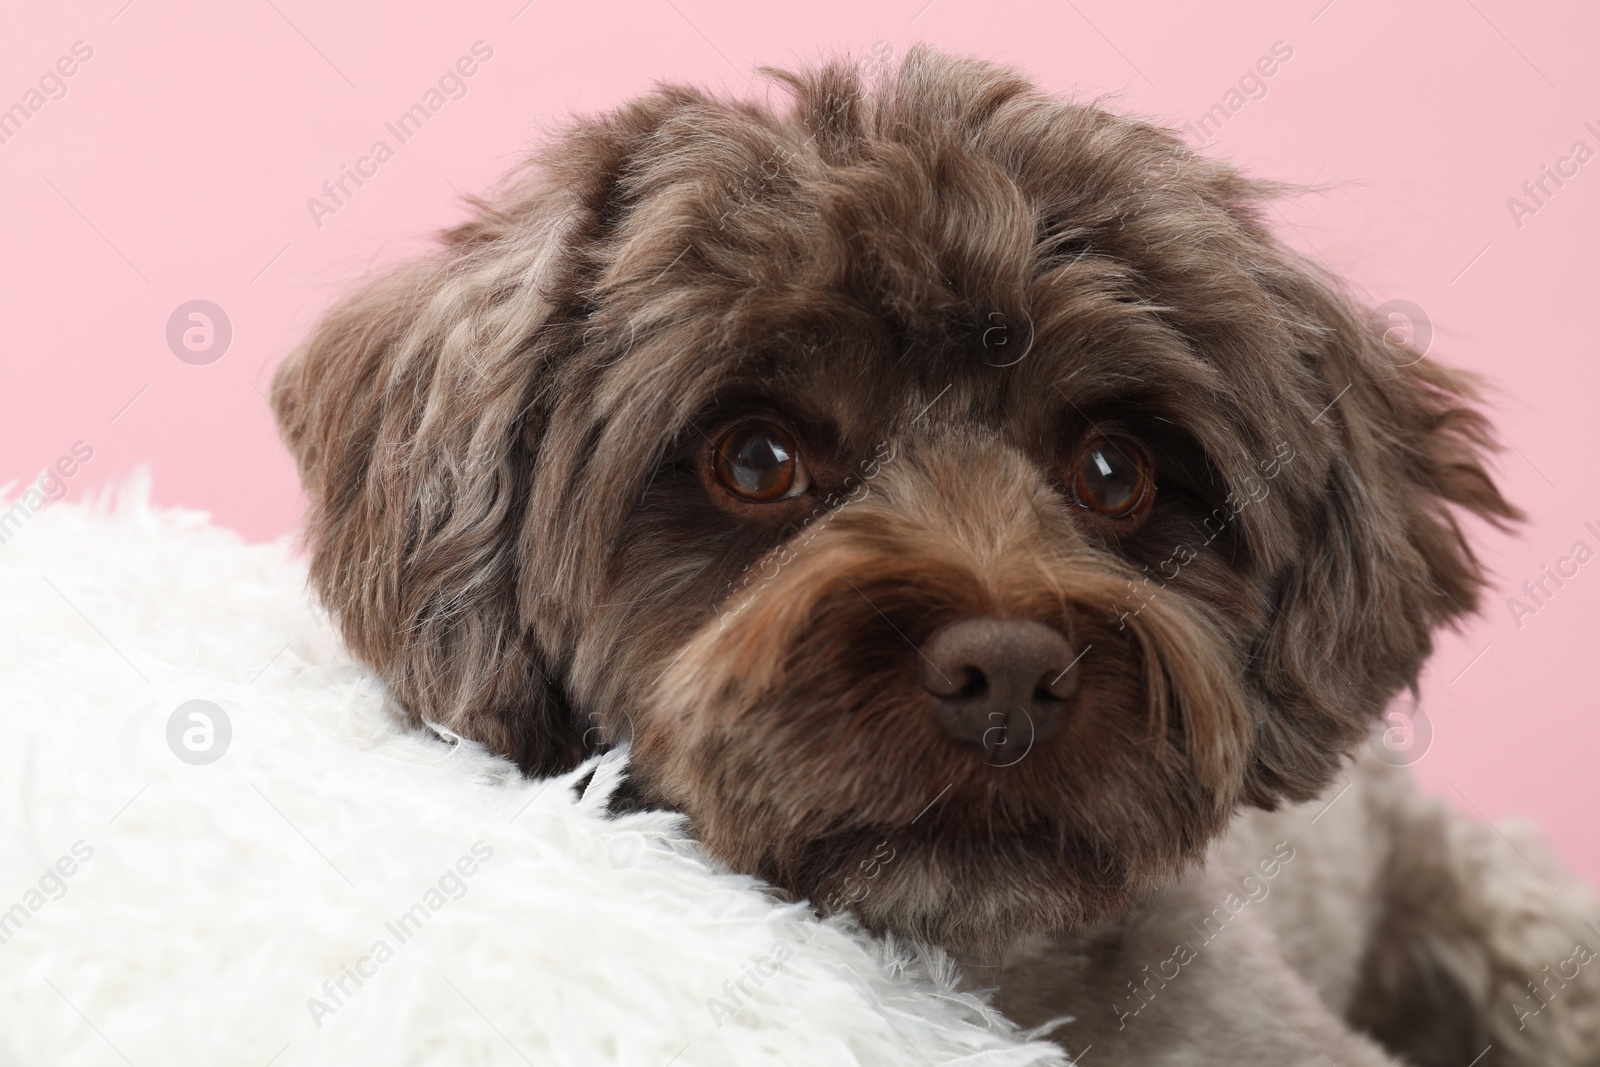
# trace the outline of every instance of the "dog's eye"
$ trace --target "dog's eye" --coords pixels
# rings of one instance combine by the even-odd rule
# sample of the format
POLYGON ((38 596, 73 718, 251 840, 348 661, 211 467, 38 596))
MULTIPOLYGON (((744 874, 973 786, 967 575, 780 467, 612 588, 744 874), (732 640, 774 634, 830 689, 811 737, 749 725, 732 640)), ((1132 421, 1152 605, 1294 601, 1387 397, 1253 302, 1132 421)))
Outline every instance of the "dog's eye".
POLYGON ((771 422, 757 421, 742 424, 727 432, 714 447, 713 470, 720 485, 735 497, 754 502, 768 502, 797 496, 809 487, 809 477, 801 461, 793 437, 781 427, 771 422))
POLYGON ((1141 517, 1153 500, 1154 486, 1151 463, 1141 447, 1126 437, 1097 436, 1089 440, 1080 451, 1074 478, 1074 490, 1080 505, 1112 518, 1123 519, 1141 517))

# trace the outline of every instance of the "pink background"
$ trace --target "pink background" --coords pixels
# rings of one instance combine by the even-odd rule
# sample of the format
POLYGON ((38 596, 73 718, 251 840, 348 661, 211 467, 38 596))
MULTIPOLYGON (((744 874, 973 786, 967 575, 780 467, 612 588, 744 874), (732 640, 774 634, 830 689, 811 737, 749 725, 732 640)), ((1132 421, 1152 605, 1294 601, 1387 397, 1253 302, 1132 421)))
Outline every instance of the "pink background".
POLYGON ((743 93, 757 64, 790 65, 836 51, 900 55, 913 40, 1021 65, 1052 90, 1111 97, 1113 107, 1193 123, 1281 40, 1294 52, 1207 148, 1259 174, 1327 188, 1281 205, 1285 236, 1355 280, 1374 302, 1409 299, 1434 325, 1433 357, 1486 372, 1497 383, 1503 485, 1533 521, 1515 538, 1485 532, 1479 541, 1498 578, 1482 619, 1442 641, 1422 691, 1435 739, 1416 769, 1427 787, 1478 818, 1535 817, 1574 867, 1600 881, 1600 838, 1594 827, 1600 742, 1592 669, 1600 618, 1600 559, 1583 567, 1535 614, 1515 620, 1505 599, 1583 539, 1600 551, 1600 494, 1593 267, 1600 214, 1600 160, 1586 163, 1535 212, 1515 219, 1507 201, 1582 140, 1600 152, 1600 118, 1599 15, 1588 5, 1507 0, 1233 2, 1225 14, 1182 3, 817 0, 780 10, 742 0, 643 0, 610 6, 543 0, 458 0, 442 5, 327 4, 304 0, 100 0, 8 6, 0 36, 0 108, 18 101, 80 39, 94 54, 0 149, 5 386, 0 393, 0 479, 30 479, 82 439, 95 455, 67 484, 70 498, 150 463, 159 501, 202 508, 256 540, 293 530, 302 504, 263 397, 272 369, 337 293, 375 265, 414 253, 423 236, 462 217, 457 194, 485 190, 540 134, 570 114, 608 107, 666 77, 743 93), (480 39, 494 57, 336 213, 315 224, 306 201, 367 151, 384 129, 480 39), (193 298, 216 302, 232 321, 233 342, 221 360, 199 367, 177 360, 165 341, 168 316, 193 298))

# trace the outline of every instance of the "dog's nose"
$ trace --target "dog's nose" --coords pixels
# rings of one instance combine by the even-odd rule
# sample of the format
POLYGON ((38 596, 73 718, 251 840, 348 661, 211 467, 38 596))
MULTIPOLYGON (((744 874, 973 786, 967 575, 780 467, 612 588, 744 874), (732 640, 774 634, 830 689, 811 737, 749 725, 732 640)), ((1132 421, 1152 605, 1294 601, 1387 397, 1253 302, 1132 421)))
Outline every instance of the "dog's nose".
POLYGON ((950 735, 983 748, 992 760, 1008 763, 1023 756, 1035 743, 1060 731, 1067 699, 1077 690, 1078 678, 1072 646, 1058 630, 1032 620, 980 617, 955 622, 938 629, 919 650, 919 684, 933 696, 938 719, 950 735))

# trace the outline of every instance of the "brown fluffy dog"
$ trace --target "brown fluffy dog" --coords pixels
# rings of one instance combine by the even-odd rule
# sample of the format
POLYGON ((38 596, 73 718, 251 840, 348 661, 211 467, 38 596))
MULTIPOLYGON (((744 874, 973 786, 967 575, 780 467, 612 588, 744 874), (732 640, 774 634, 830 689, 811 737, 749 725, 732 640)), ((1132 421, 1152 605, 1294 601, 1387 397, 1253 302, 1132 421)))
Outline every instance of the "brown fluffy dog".
POLYGON ((1461 376, 1397 352, 1334 280, 1275 240, 1261 213, 1274 192, 1147 123, 1047 97, 1005 69, 917 50, 871 94, 846 64, 781 79, 798 103, 783 114, 673 86, 575 128, 425 260, 378 281, 335 309, 277 376, 274 400, 309 494, 313 581, 352 644, 408 707, 545 774, 627 741, 639 795, 684 810, 712 856, 814 901, 852 908, 865 923, 1002 965, 1001 1003, 1029 1022, 1076 1011, 1064 1043, 1139 1062, 1394 1062, 1357 1028, 1430 1065, 1494 1042, 1488 1063, 1586 1063, 1593 978, 1535 1026, 1500 1003, 1571 946, 1497 950, 1513 912, 1541 931, 1576 929, 1567 895, 1499 900, 1472 883, 1494 839, 1429 808, 1376 766, 1356 769, 1357 793, 1294 845, 1331 888, 1277 893, 1311 947, 1273 949, 1264 909, 1228 947, 1195 952, 1216 980, 1175 979, 1158 1025, 1099 1008, 1172 953, 1167 926, 1273 853, 1274 816, 1235 813, 1314 800, 1342 774, 1388 700, 1415 681, 1437 627, 1471 610, 1482 578, 1451 507, 1500 521, 1515 517, 1480 465, 1486 430, 1461 376), (1212 1000, 1232 971, 1274 1010, 1212 1000), (1420 917, 1450 894, 1450 925, 1420 917))

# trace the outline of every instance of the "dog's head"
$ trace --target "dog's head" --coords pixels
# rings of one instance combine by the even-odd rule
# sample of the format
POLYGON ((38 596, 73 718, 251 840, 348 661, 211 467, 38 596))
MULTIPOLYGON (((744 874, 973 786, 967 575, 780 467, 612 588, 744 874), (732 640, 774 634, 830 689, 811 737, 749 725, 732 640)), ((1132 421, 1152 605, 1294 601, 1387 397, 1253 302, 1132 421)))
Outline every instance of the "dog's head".
POLYGON ((1512 517, 1479 461, 1486 435, 1461 379, 1393 344, 1329 277, 1275 240, 1261 214, 1273 192, 1146 123, 1046 97, 1013 72, 916 50, 870 94, 847 65, 782 79, 798 102, 783 114, 670 87, 574 129, 427 259, 373 284, 336 309, 278 374, 274 399, 309 493, 313 580, 354 647, 410 707, 545 773, 624 741, 646 796, 682 808, 713 855, 829 906, 850 906, 871 925, 965 947, 1092 920, 1176 874, 1240 806, 1308 798, 1326 784, 1390 697, 1415 680, 1435 628, 1472 608, 1481 576, 1451 509, 1512 517))

